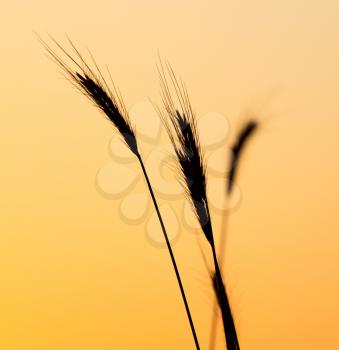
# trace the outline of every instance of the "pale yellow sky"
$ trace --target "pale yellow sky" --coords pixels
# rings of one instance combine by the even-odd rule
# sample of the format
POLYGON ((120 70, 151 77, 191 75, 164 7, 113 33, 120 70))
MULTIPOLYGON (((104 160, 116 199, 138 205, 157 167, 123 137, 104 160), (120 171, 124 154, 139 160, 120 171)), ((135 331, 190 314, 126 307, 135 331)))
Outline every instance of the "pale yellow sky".
MULTIPOLYGON (((262 122, 260 131, 245 155, 238 183, 243 196, 240 206, 231 216, 225 270, 242 350, 283 349, 338 349, 339 293, 338 183, 339 121, 339 3, 335 1, 185 1, 97 1, 89 3, 78 1, 13 1, 5 3, 0 17, 1 53, 0 155, 2 166, 0 178, 0 273, 2 284, 0 291, 0 348, 5 350, 190 349, 194 346, 167 251, 153 247, 145 237, 144 223, 129 227, 119 215, 120 200, 107 200, 95 188, 95 175, 104 164, 114 162, 108 151, 113 129, 96 110, 61 78, 56 68, 45 56, 33 32, 49 33, 65 44, 65 32, 82 48, 88 46, 100 63, 108 65, 130 108, 149 98, 159 103, 159 86, 156 68, 158 54, 169 60, 187 84, 197 115, 215 112, 225 115, 230 122, 233 137, 245 110, 254 111, 262 122)), ((179 240, 174 247, 203 349, 207 349, 212 296, 195 237, 182 228, 179 240)), ((218 231, 221 217, 215 216, 214 227, 218 231)), ((143 192, 143 183, 139 182, 137 189, 143 192)), ((221 333, 218 349, 223 349, 221 333)), ((129 167, 138 172, 137 164, 129 167)))

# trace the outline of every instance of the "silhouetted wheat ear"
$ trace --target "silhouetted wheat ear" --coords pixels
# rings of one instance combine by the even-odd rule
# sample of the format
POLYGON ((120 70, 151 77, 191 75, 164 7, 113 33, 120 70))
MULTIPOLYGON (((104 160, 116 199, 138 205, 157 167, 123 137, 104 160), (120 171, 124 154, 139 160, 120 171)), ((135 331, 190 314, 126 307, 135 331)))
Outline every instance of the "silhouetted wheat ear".
POLYGON ((187 90, 183 82, 178 80, 175 75, 173 70, 168 63, 164 65, 161 61, 158 69, 162 91, 162 99, 164 106, 164 110, 159 110, 161 118, 164 124, 174 148, 178 161, 181 177, 181 181, 194 212, 198 220, 206 238, 211 247, 215 269, 215 274, 219 304, 222 316, 227 346, 228 350, 238 350, 239 346, 233 318, 221 273, 219 267, 215 247, 211 219, 208 204, 206 189, 206 173, 203 158, 203 154, 200 145, 195 116, 188 95, 187 90), (170 79, 172 90, 168 83, 167 76, 170 79))
POLYGON ((51 39, 56 46, 69 62, 68 64, 44 41, 39 36, 39 40, 46 50, 49 56, 61 69, 65 77, 71 82, 73 86, 93 102, 95 106, 101 110, 104 114, 112 123, 120 134, 131 151, 138 156, 138 148, 134 130, 131 123, 127 110, 119 92, 112 81, 112 89, 110 88, 92 55, 91 56, 95 68, 92 68, 87 64, 82 55, 69 38, 68 40, 73 51, 73 56, 69 53, 57 42, 52 37, 51 39))
POLYGON ((229 167, 229 171, 227 187, 227 191, 229 194, 232 192, 239 164, 240 159, 246 144, 257 129, 259 124, 254 120, 250 120, 243 126, 238 135, 235 142, 231 148, 231 158, 229 167))
POLYGON ((93 57, 90 53, 95 69, 92 69, 86 62, 79 51, 72 42, 68 39, 73 50, 74 57, 69 53, 56 41, 51 36, 51 40, 66 58, 74 67, 74 70, 58 55, 54 52, 48 44, 38 36, 39 40, 46 50, 50 57, 61 69, 72 85, 92 101, 96 107, 100 109, 113 124, 118 131, 129 148, 138 159, 150 193, 160 224, 179 286, 195 344, 197 350, 201 350, 199 344, 188 303, 176 262, 166 230, 145 165, 138 150, 135 134, 130 121, 129 116, 120 94, 116 88, 111 78, 113 92, 110 88, 97 65, 93 57))
POLYGON ((166 70, 161 62, 158 68, 162 92, 162 98, 164 106, 164 111, 159 110, 161 118, 169 136, 175 151, 178 161, 181 177, 180 179, 188 199, 209 243, 213 246, 213 240, 212 229, 207 205, 206 184, 206 174, 203 155, 201 150, 196 121, 186 89, 182 81, 178 81, 171 67, 166 62, 166 70), (176 99, 174 99, 166 78, 166 71, 170 79, 176 99))

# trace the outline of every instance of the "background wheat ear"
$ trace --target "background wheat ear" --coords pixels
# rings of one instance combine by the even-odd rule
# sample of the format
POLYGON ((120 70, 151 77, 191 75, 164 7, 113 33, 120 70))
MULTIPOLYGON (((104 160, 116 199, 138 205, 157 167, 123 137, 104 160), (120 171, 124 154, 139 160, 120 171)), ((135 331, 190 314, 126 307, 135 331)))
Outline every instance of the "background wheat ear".
POLYGON ((258 122, 253 119, 248 121, 240 130, 234 143, 231 148, 231 158, 229 166, 229 174, 228 176, 227 191, 229 195, 232 192, 235 180, 236 175, 239 167, 239 163, 240 159, 245 147, 249 140, 253 135, 258 128, 258 122))
MULTIPOLYGON (((243 124, 238 133, 236 137, 234 142, 231 147, 231 156, 230 161, 228 167, 228 174, 226 187, 227 195, 230 196, 234 188, 235 179, 238 172, 239 164, 246 145, 253 136, 258 128, 260 124, 254 119, 250 119, 245 123, 243 124)), ((222 222, 221 229, 221 236, 219 250, 219 258, 220 264, 222 267, 224 258, 227 233, 227 215, 224 215, 222 222)), ((215 345, 217 329, 217 314, 215 311, 212 315, 211 329, 210 334, 210 341, 209 350, 215 350, 215 345)), ((217 286, 215 282, 216 278, 215 274, 211 276, 212 285, 215 291, 216 296, 217 297, 217 286)), ((217 302, 214 302, 214 310, 218 309, 217 308, 217 303, 219 304, 219 300, 216 298, 217 302)))
POLYGON ((182 80, 178 81, 171 66, 167 63, 163 64, 160 59, 158 69, 162 91, 162 99, 164 107, 160 114, 174 148, 177 157, 181 179, 186 195, 198 220, 206 238, 210 245, 212 252, 215 271, 216 288, 217 292, 218 302, 222 316, 225 336, 228 350, 235 350, 239 349, 239 345, 233 318, 226 290, 219 267, 214 240, 210 213, 208 204, 206 188, 206 174, 202 150, 200 145, 195 116, 188 95, 187 90, 182 80))
POLYGON ((149 177, 142 158, 138 149, 135 133, 132 127, 127 110, 120 94, 116 88, 111 78, 113 91, 109 86, 90 52, 89 51, 94 68, 90 67, 72 41, 67 39, 71 47, 73 54, 69 53, 54 39, 50 37, 51 41, 65 58, 63 59, 43 40, 38 36, 39 41, 43 46, 51 59, 60 67, 62 72, 72 85, 89 99, 109 119, 120 134, 131 151, 137 158, 139 162, 151 197, 154 205, 165 240, 170 256, 182 297, 192 333, 196 349, 200 350, 200 348, 193 321, 180 275, 164 223, 159 209, 149 177))

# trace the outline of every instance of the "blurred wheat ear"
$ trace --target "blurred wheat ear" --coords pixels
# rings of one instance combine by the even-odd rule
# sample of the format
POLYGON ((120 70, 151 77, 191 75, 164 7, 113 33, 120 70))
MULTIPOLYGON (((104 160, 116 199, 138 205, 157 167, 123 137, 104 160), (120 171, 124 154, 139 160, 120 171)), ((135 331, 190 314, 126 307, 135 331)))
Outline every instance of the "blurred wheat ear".
POLYGON ((112 89, 110 88, 93 57, 90 53, 94 69, 87 64, 81 53, 75 46, 72 41, 68 39, 73 55, 65 50, 57 41, 50 37, 51 42, 56 48, 54 49, 42 39, 38 36, 39 41, 43 46, 51 59, 55 62, 72 85, 88 98, 110 120, 126 144, 139 161, 144 176, 159 220, 179 286, 194 340, 195 345, 198 350, 200 349, 190 310, 177 265, 159 208, 143 161, 138 149, 136 136, 129 117, 127 110, 120 94, 111 79, 112 89), (64 57, 64 60, 56 53, 55 49, 59 51, 64 57))
POLYGON ((195 116, 188 95, 187 90, 183 82, 178 80, 173 70, 169 64, 160 62, 158 69, 162 91, 163 110, 159 110, 161 118, 173 145, 178 162, 181 176, 181 181, 189 201, 207 240, 211 248, 215 270, 215 275, 218 301, 222 316, 225 335, 228 350, 235 350, 239 349, 239 344, 232 314, 226 290, 219 267, 215 246, 206 190, 206 174, 202 151, 200 145, 195 116))
MULTIPOLYGON (((227 180, 226 191, 228 196, 232 195, 233 190, 235 181, 239 166, 240 160, 245 148, 249 141, 253 136, 255 132, 258 128, 258 122, 253 119, 249 119, 240 129, 235 140, 235 141, 231 147, 231 155, 230 162, 228 168, 228 176, 227 180)), ((225 244, 227 233, 227 218, 225 214, 222 223, 222 229, 220 242, 219 251, 220 264, 223 264, 225 248, 225 244)), ((210 337, 210 342, 209 349, 214 350, 217 330, 217 313, 213 311, 212 317, 210 337)), ((211 277, 213 287, 217 297, 216 278, 215 274, 212 274, 211 277)), ((216 310, 217 306, 215 302, 213 309, 216 310)))
POLYGON ((231 148, 231 159, 229 167, 229 171, 228 180, 227 190, 228 194, 231 194, 234 185, 235 179, 239 166, 240 159, 246 145, 257 129, 258 125, 257 121, 253 120, 249 120, 240 130, 239 134, 237 136, 236 140, 231 148))

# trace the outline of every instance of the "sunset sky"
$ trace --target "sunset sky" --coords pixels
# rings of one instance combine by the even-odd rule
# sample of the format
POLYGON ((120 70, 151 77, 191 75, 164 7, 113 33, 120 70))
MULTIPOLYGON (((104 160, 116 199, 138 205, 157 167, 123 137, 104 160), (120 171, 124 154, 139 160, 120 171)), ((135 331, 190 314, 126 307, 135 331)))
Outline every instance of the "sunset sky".
MULTIPOLYGON (((67 47, 66 33, 84 52, 88 46, 102 67, 108 66, 129 110, 140 111, 136 128, 141 135, 154 126, 147 112, 152 109, 149 100, 160 104, 159 81, 156 66, 159 55, 170 62, 186 84, 197 116, 222 115, 231 127, 220 149, 231 143, 246 117, 255 116, 261 127, 245 153, 237 182, 241 196, 235 209, 230 213, 224 271, 242 350, 289 350, 339 349, 339 213, 338 209, 339 187, 339 1, 288 0, 283 1, 121 0, 71 1, 14 0, 3 3, 0 17, 1 45, 0 155, 2 167, 0 178, 0 350, 195 349, 168 252, 150 240, 146 231, 160 236, 160 227, 150 221, 153 211, 152 205, 136 226, 121 218, 121 197, 113 199, 98 188, 100 170, 117 162, 110 152, 114 130, 101 114, 62 77, 57 68, 46 56, 34 32, 48 40, 47 32, 67 47)), ((174 227, 173 218, 164 211, 165 220, 171 229, 179 230, 173 247, 182 275, 202 349, 208 348, 213 296, 208 275, 200 254, 201 236, 183 225, 174 227)), ((168 141, 163 133, 157 142, 141 142, 141 152, 145 155, 168 141)), ((183 197, 169 201, 177 217, 181 218, 183 197)), ((213 124, 199 129, 203 141, 213 138, 213 124)), ((215 213, 212 218, 216 236, 220 237, 221 214, 215 213)), ((148 193, 141 178, 137 185, 126 192, 148 193)), ((138 164, 121 161, 131 172, 139 173, 138 164)), ((114 183, 124 185, 124 171, 111 178, 114 183)), ((217 349, 224 349, 220 324, 217 349)), ((159 195, 160 205, 167 205, 167 197, 159 195)))

